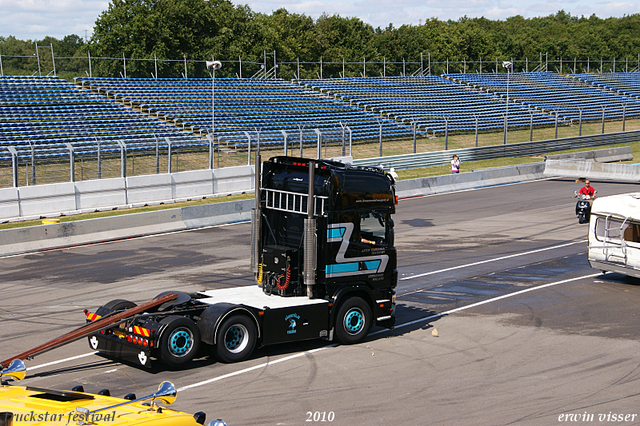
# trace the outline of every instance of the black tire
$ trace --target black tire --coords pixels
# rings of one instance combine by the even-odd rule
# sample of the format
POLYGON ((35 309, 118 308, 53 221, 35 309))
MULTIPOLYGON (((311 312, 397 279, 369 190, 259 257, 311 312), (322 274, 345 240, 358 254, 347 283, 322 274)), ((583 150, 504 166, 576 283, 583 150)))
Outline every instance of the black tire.
POLYGON ((195 357, 198 352, 200 344, 200 333, 198 328, 194 322, 187 318, 178 316, 170 316, 159 321, 166 326, 160 338, 160 358, 167 364, 173 366, 181 366, 191 361, 195 357))
POLYGON ((224 320, 218 330, 216 338, 216 353, 217 357, 220 361, 228 363, 239 362, 247 359, 253 351, 255 347, 257 339, 257 329, 255 324, 252 319, 244 315, 235 314, 224 320))
POLYGON ((352 344, 361 342, 367 336, 372 325, 372 314, 370 306, 360 297, 351 297, 342 304, 338 311, 336 319, 335 328, 336 337, 338 341, 344 344, 352 344))
POLYGON ((119 311, 131 308, 136 306, 138 305, 134 303, 127 300, 121 299, 115 299, 103 305, 103 307, 112 310, 119 311))

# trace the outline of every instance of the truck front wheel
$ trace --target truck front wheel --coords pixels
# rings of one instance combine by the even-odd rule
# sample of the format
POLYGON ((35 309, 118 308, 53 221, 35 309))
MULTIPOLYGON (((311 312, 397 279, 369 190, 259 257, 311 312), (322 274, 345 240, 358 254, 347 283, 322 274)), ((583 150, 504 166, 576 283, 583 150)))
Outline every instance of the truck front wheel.
POLYGON ((351 297, 343 303, 338 311, 336 322, 336 336, 339 341, 344 344, 353 344, 362 341, 367 335, 372 325, 372 316, 371 309, 367 303, 360 297, 351 297))
POLYGON ((164 329, 160 338, 160 355, 162 360, 166 363, 173 366, 178 366, 183 365, 191 361, 197 353, 200 343, 200 333, 198 328, 194 322, 187 318, 178 316, 170 316, 159 321, 163 324, 166 324, 166 328, 164 329))
POLYGON ((224 320, 219 329, 216 338, 216 354, 220 360, 227 363, 238 362, 247 359, 254 349, 257 339, 257 329, 255 324, 251 319, 244 315, 233 315, 224 320))

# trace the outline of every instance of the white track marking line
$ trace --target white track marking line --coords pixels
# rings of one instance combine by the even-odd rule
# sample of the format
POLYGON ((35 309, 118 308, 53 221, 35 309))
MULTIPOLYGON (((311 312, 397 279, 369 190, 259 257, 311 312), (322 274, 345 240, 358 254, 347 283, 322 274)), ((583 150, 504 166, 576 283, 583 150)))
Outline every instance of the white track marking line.
MULTIPOLYGON (((529 292, 571 282, 603 275, 600 273, 587 275, 563 280, 538 286, 525 289, 461 307, 426 317, 415 320, 395 326, 396 329, 406 327, 418 323, 430 321, 441 317, 472 308, 504 299, 516 296, 529 292)), ((312 350, 296 354, 272 361, 267 362, 251 367, 226 374, 189 385, 184 386, 177 389, 179 392, 213 383, 222 380, 280 363, 298 358, 310 354, 322 351, 339 345, 336 343, 312 350)), ((386 333, 392 331, 384 329, 370 334, 370 336, 386 333)))
POLYGON ((310 354, 321 351, 325 349, 338 346, 338 344, 331 344, 320 348, 319 348, 303 352, 289 356, 250 367, 242 370, 240 370, 199 382, 189 385, 187 385, 177 389, 178 392, 189 389, 205 385, 228 378, 232 377, 269 366, 284 362, 310 354))
MULTIPOLYGON (((545 284, 538 286, 525 289, 515 292, 499 296, 489 299, 440 313, 436 314, 406 323, 400 325, 396 325, 395 328, 400 328, 412 325, 418 323, 431 320, 451 314, 479 306, 523 294, 529 292, 554 286, 584 279, 593 278, 602 275, 602 272, 592 274, 568 279, 545 284)), ((375 335, 388 330, 383 330, 370 334, 375 335)))
POLYGON ((530 251, 500 257, 457 266, 410 276, 401 278, 398 280, 401 281, 408 280, 436 274, 484 264, 508 259, 528 255, 533 254, 565 247, 586 242, 588 240, 582 240, 559 245, 530 251))
POLYGON ((30 371, 41 368, 66 362, 78 359, 97 354, 98 352, 96 351, 79 355, 47 363, 28 367, 28 371, 30 371))

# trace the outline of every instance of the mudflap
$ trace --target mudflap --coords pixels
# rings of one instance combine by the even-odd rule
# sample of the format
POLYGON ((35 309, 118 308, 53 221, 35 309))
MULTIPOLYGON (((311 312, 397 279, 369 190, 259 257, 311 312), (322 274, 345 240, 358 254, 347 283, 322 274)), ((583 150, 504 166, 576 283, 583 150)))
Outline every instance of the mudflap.
POLYGON ((381 321, 377 321, 376 324, 378 326, 390 329, 394 329, 396 321, 396 317, 392 315, 392 317, 381 321))
POLYGON ((89 347, 99 352, 104 355, 118 359, 146 368, 151 369, 152 365, 151 352, 146 348, 120 341, 119 339, 107 337, 98 333, 88 337, 89 347))

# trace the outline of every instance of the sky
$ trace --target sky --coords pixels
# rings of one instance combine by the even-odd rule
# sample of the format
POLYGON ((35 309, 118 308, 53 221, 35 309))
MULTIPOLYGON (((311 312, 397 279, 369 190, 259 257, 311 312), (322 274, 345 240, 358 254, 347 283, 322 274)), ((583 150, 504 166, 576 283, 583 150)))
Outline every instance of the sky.
MULTIPOLYGON (((404 24, 418 25, 431 18, 443 20, 456 20, 465 15, 470 18, 483 17, 493 20, 503 20, 511 16, 520 15, 526 18, 551 15, 563 10, 574 16, 590 16, 594 14, 601 18, 616 17, 640 13, 640 0, 466 0, 353 0, 295 0, 231 1, 235 4, 247 4, 253 11, 268 14, 280 8, 284 8, 291 13, 303 14, 316 18, 323 13, 345 17, 357 17, 375 27, 385 28, 390 24, 397 28, 404 24)), ((109 0, 0 0, 0 37, 13 36, 22 40, 39 40, 48 35, 60 39, 67 35, 75 34, 81 37, 91 37, 93 25, 101 13, 109 8, 109 0)))

